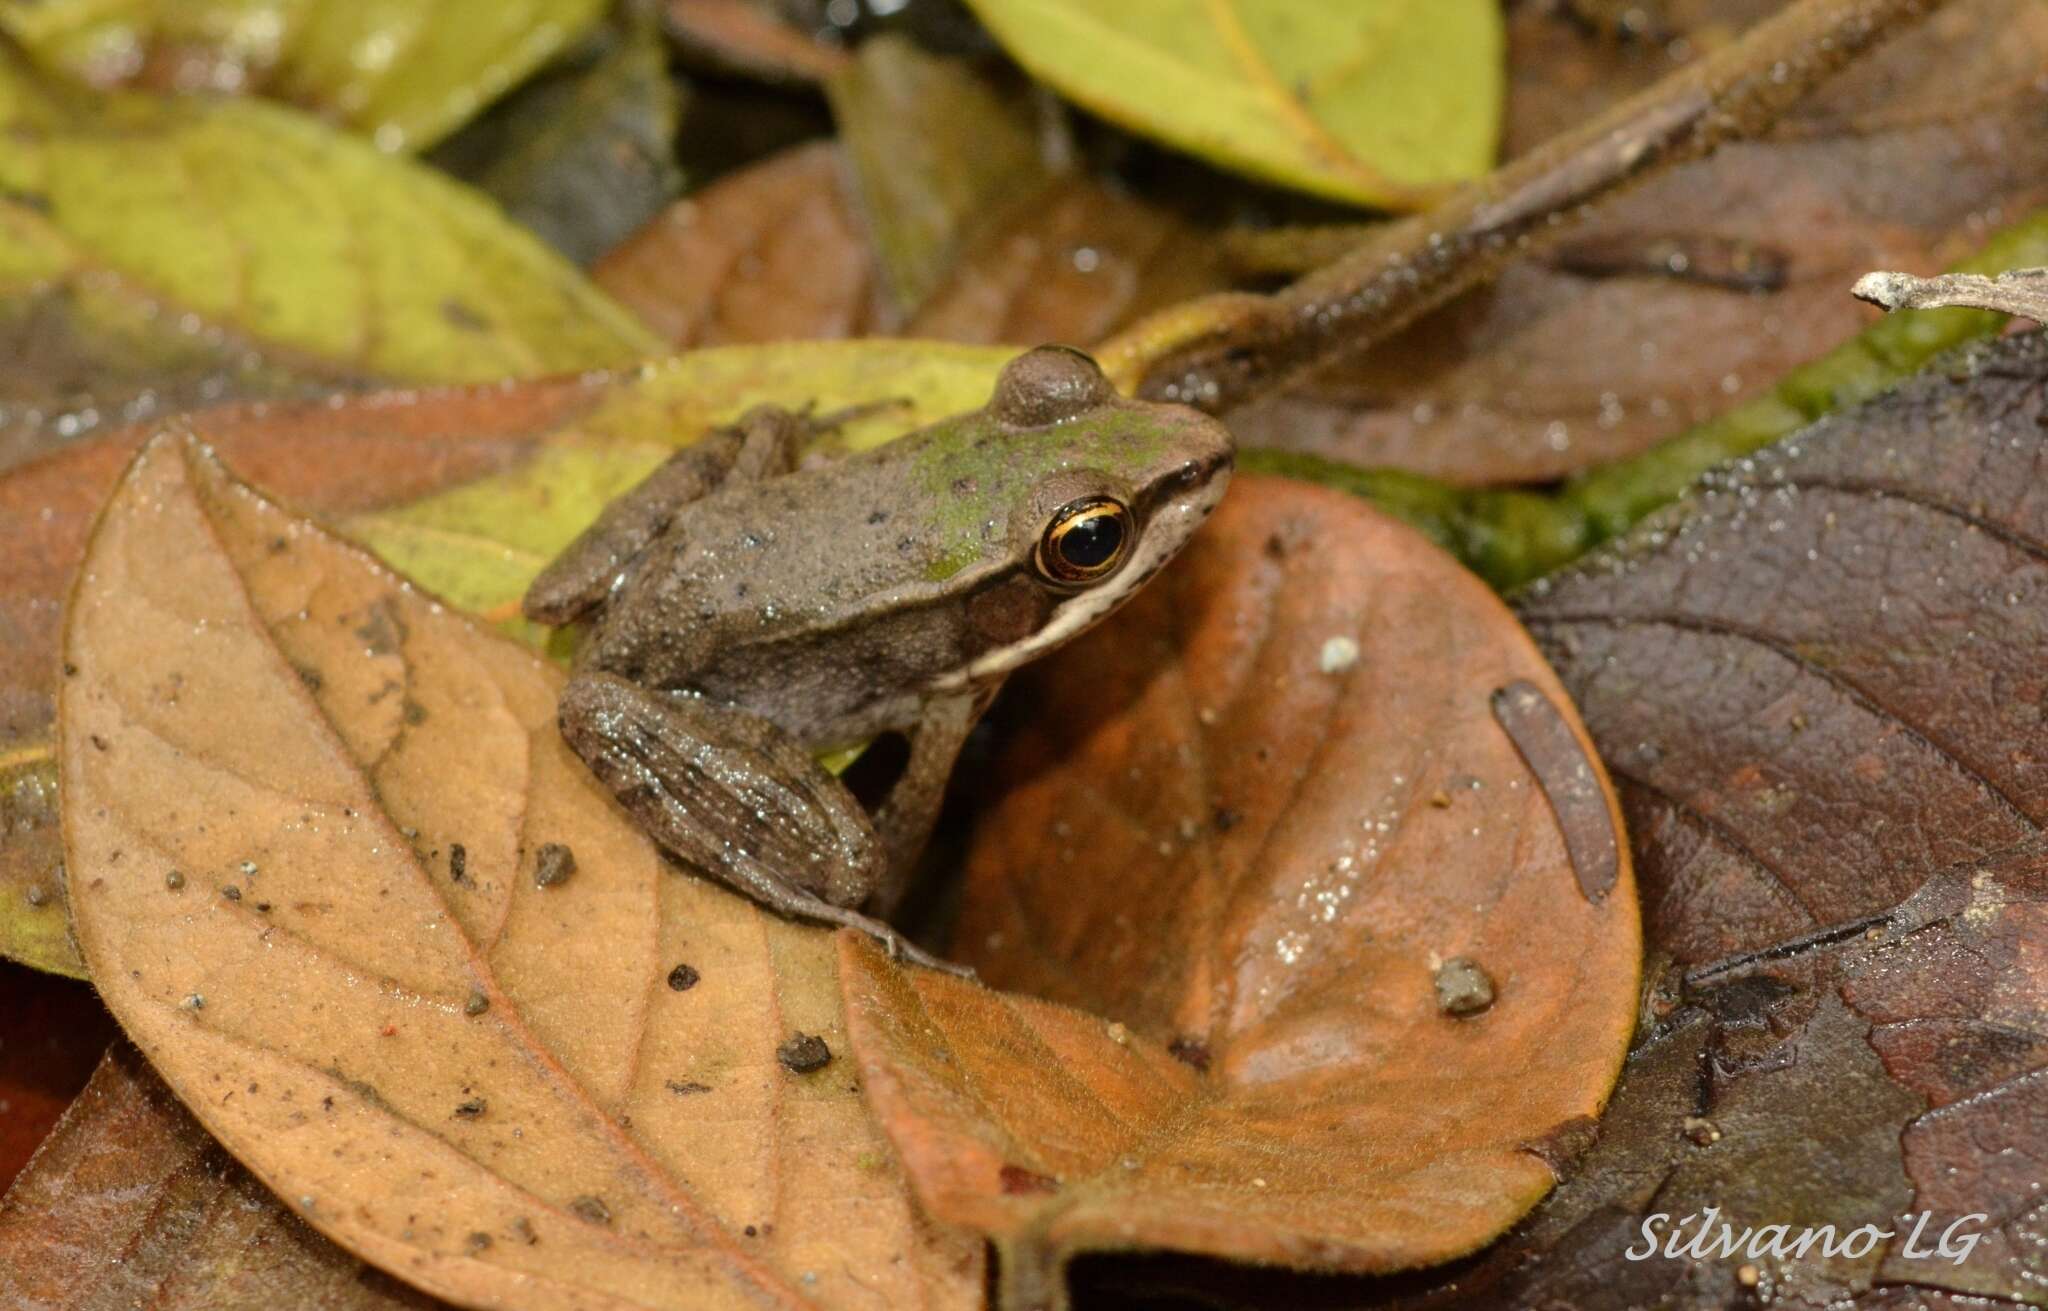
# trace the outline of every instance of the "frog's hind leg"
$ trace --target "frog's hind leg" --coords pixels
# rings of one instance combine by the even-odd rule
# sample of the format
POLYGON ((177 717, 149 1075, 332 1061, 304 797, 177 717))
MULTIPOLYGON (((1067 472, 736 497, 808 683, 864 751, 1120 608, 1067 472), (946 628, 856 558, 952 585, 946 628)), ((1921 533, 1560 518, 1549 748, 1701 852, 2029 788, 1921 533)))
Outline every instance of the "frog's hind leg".
POLYGON ((797 742, 769 721, 685 694, 654 691, 613 675, 589 670, 570 679, 558 709, 563 736, 632 815, 670 854, 785 915, 855 928, 876 937, 897 957, 958 973, 962 971, 912 946, 888 925, 852 910, 883 876, 887 861, 882 841, 859 802, 797 742))
POLYGON ((808 421, 788 411, 765 408, 749 412, 737 425, 712 430, 700 440, 674 453, 636 486, 610 503, 595 521, 537 576, 522 599, 523 614, 537 622, 562 625, 583 617, 605 600, 619 576, 667 527, 680 507, 704 497, 728 481, 764 479, 792 471, 812 429, 808 421))

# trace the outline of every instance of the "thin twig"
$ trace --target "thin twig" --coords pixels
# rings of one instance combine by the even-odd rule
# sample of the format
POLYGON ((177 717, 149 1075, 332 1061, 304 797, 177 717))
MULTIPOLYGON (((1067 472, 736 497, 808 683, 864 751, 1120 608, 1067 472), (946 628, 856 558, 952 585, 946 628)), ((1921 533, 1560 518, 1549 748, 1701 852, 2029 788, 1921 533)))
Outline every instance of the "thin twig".
POLYGON ((1996 311, 2048 324, 2048 268, 2018 269, 1991 277, 1971 274, 1947 274, 1924 278, 1897 272, 1873 272, 1862 277, 1852 289, 1853 295, 1891 311, 1902 309, 1929 309, 1958 307, 1996 311))
MULTIPOLYGON (((1756 136, 1792 105, 1872 46, 1914 24, 1950 0, 1801 0, 1731 45, 1459 192, 1430 212, 1384 226, 1377 237, 1348 256, 1269 297, 1241 295, 1216 302, 1213 326, 1147 363, 1138 391, 1220 413, 1278 389, 1312 368, 1384 340, 1424 313, 1489 278, 1506 263, 1562 230, 1592 202, 1673 163, 1704 156, 1723 143, 1756 136)), ((1192 302, 1153 325, 1140 324, 1123 341, 1174 340, 1176 325, 1203 322, 1192 302)))

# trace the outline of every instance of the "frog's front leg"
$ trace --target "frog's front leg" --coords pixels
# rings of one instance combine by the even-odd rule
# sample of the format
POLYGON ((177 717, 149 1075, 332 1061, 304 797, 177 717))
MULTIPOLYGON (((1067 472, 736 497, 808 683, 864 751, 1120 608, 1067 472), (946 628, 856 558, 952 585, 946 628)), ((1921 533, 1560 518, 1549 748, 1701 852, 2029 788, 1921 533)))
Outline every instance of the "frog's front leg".
POLYGON ((963 743, 1001 686, 1000 682, 928 701, 919 722, 908 732, 910 754, 902 773, 874 813, 874 823, 887 855, 886 869, 868 904, 877 915, 892 916, 908 888, 919 858, 926 846, 963 743))
POLYGON ((883 880, 889 858, 873 824, 852 794, 791 737, 765 719, 684 693, 654 691, 606 672, 588 671, 572 676, 557 710, 563 736, 641 825, 671 854, 785 915, 852 927, 880 939, 895 956, 958 973, 970 973, 917 949, 886 924, 854 910, 883 880))

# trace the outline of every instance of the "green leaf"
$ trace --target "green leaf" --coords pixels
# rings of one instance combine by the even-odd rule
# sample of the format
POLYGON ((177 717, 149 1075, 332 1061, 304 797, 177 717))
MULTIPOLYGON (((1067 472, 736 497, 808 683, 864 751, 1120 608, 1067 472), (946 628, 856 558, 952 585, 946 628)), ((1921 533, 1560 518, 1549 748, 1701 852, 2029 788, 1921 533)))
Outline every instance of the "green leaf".
POLYGON ((1497 0, 1160 0, 1106 5, 1099 0, 967 0, 992 33, 1027 69, 1085 107, 1123 126, 1252 177, 1335 199, 1386 208, 1417 209, 1445 185, 1478 175, 1494 162, 1504 90, 1504 30, 1497 0))
POLYGON ((967 242, 1002 204, 1041 190, 1048 176, 1030 114, 1020 96, 1005 97, 965 61, 930 55, 906 38, 885 36, 865 42, 856 58, 825 84, 892 300, 905 317, 915 313, 948 276, 967 242))
POLYGON ((604 0, 0 0, 0 27, 45 67, 101 88, 137 81, 156 88, 228 90, 252 87, 349 125, 388 150, 419 150, 454 129, 589 28, 605 10, 604 0))
POLYGON ((153 395, 173 403, 366 382, 480 381, 617 364, 660 352, 662 346, 628 314, 484 198, 419 165, 394 159, 294 111, 251 100, 176 100, 131 93, 58 97, 45 91, 20 63, 0 52, 0 328, 12 326, 28 348, 0 361, 0 396, 30 408, 97 409, 103 418, 134 397, 153 395))
POLYGON ((874 406, 819 442, 827 450, 865 450, 932 421, 983 406, 1012 348, 873 339, 717 348, 697 351, 648 366, 605 387, 594 408, 545 440, 532 458, 513 468, 403 506, 355 515, 337 526, 396 568, 452 602, 498 622, 513 635, 538 645, 549 631, 528 625, 518 614, 518 601, 534 575, 596 517, 605 504, 637 483, 672 451, 699 438, 710 425, 732 421, 755 405, 812 406, 819 413, 874 406))
POLYGON ((684 178, 674 158, 684 99, 682 86, 669 74, 667 49, 653 23, 637 23, 618 29, 606 28, 569 58, 525 84, 487 115, 438 147, 427 160, 492 195, 509 215, 578 265, 589 266, 646 223, 681 191, 684 178))

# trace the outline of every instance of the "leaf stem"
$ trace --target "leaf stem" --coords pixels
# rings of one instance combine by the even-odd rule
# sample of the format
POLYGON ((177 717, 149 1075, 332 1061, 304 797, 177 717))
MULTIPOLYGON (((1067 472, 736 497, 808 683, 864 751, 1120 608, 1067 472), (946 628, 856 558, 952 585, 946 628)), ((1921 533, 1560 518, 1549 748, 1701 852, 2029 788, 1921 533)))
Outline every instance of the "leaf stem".
POLYGON ((1898 272, 1872 272, 1854 284, 1853 295, 1889 310, 1963 307, 1990 310, 2048 324, 2048 268, 2014 269, 1991 277, 1965 273, 1953 273, 1926 279, 1898 272))
POLYGON ((1214 314, 1190 313, 1206 299, 1175 308, 1175 332, 1142 322, 1105 347, 1106 363, 1139 377, 1138 393, 1220 413, 1277 390, 1318 366, 1385 340, 1426 312, 1492 277, 1503 265, 1560 232, 1583 208, 1671 164, 1705 155, 1726 142, 1755 136, 1787 109, 1869 48, 1924 18, 1949 0, 1800 0, 1729 46, 1459 191, 1431 211, 1381 227, 1371 241, 1271 296, 1230 295, 1214 300, 1214 314))
MULTIPOLYGON (((1361 468, 1298 453, 1255 449, 1241 454, 1241 466, 1303 478, 1364 496, 1428 534, 1499 588, 1507 588, 1548 572, 1633 526, 1649 513, 1678 498, 1703 472, 1718 464, 1753 453, 1831 412, 1862 402, 1892 386, 1947 349, 1998 333, 2007 320, 2005 314, 1973 308, 1904 309, 1889 315, 1827 354, 1786 374, 1771 390, 1727 413, 1693 427, 1635 456, 1584 471, 1553 490, 1459 488, 1406 471, 1361 468)), ((1953 270, 1959 274, 1990 274, 2048 264, 2048 209, 2041 209, 2002 231, 1953 270)))

